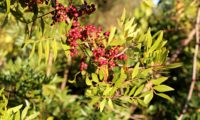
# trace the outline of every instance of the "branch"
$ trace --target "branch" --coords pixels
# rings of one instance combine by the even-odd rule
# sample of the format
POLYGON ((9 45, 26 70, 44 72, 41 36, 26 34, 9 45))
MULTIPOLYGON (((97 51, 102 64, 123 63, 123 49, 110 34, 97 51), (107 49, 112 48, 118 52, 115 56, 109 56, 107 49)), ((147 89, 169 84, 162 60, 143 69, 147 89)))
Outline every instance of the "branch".
POLYGON ((196 28, 194 28, 189 34, 187 38, 181 41, 181 43, 183 46, 187 46, 194 36, 196 32, 196 28))
POLYGON ((116 55, 114 56, 117 57, 118 57, 123 54, 129 49, 127 48, 126 47, 123 51, 116 55))
MULTIPOLYGON (((184 39, 181 41, 181 45, 186 46, 187 46, 194 37, 195 33, 196 33, 196 29, 194 28, 188 35, 186 39, 184 39)), ((170 62, 173 63, 175 60, 176 62, 176 58, 177 59, 179 54, 182 52, 183 48, 181 47, 179 47, 174 53, 171 58, 170 62)))
POLYGON ((61 90, 64 90, 67 84, 68 80, 68 76, 71 65, 71 56, 68 56, 67 59, 66 68, 65 66, 64 74, 63 79, 64 77, 63 83, 62 81, 60 88, 61 86, 61 90))
POLYGON ((193 69, 192 76, 192 80, 189 91, 187 98, 187 102, 186 102, 182 111, 178 119, 178 120, 182 120, 183 116, 186 112, 188 108, 188 104, 192 97, 192 96, 194 89, 195 84, 197 79, 196 80, 197 66, 197 58, 199 47, 199 32, 200 16, 200 6, 198 9, 196 24, 195 29, 196 33, 195 31, 196 35, 196 42, 194 54, 193 59, 193 69))

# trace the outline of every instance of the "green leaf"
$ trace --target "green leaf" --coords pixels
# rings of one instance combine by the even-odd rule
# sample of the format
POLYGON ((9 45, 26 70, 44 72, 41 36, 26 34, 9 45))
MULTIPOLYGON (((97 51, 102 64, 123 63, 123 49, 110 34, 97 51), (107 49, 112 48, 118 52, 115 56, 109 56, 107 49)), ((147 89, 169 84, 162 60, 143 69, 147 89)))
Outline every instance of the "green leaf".
POLYGON ((42 35, 44 35, 45 24, 43 18, 41 16, 41 21, 40 22, 42 31, 42 35))
POLYGON ((149 49, 151 47, 152 43, 152 42, 151 29, 149 27, 147 34, 147 49, 149 49))
POLYGON ((54 39, 52 44, 53 54, 54 61, 55 61, 57 57, 57 53, 58 51, 56 39, 54 39))
POLYGON ((111 99, 109 97, 108 102, 109 108, 110 106, 113 110, 114 109, 113 104, 111 99))
POLYGON ((20 117, 20 111, 18 111, 15 115, 15 120, 21 120, 20 117))
POLYGON ((107 99, 102 99, 104 100, 100 102, 100 107, 99 105, 100 111, 101 112, 102 112, 104 108, 107 101, 105 100, 107 99))
POLYGON ((93 73, 92 74, 92 80, 97 83, 99 82, 99 80, 97 74, 93 73))
POLYGON ((142 91, 144 87, 144 85, 141 85, 136 91, 134 95, 135 96, 139 95, 142 91))
POLYGON ((141 73, 142 77, 146 77, 151 73, 152 69, 153 68, 150 68, 146 69, 142 69, 141 73))
POLYGON ((93 96, 91 100, 88 104, 89 106, 93 106, 95 104, 99 102, 100 98, 97 96, 93 96))
POLYGON ((92 81, 87 77, 86 78, 86 85, 91 86, 92 85, 92 81))
POLYGON ((103 69, 99 69, 99 76, 100 80, 103 80, 104 76, 104 70, 103 69))
POLYGON ((150 8, 155 6, 153 2, 150 0, 144 0, 142 1, 146 6, 150 7, 150 8))
POLYGON ((116 31, 116 27, 112 27, 110 31, 110 34, 108 40, 108 44, 110 44, 114 37, 116 31))
POLYGON ((130 87, 128 86, 127 85, 124 95, 127 96, 130 91, 130 87))
POLYGON ((123 68, 122 67, 121 72, 119 79, 117 79, 115 83, 115 87, 117 88, 121 86, 124 80, 126 80, 127 76, 125 73, 123 68))
POLYGON ((145 104, 149 104, 153 97, 153 91, 152 91, 144 97, 144 102, 145 104))
POLYGON ((54 117, 51 116, 46 119, 48 120, 54 120, 54 117))
POLYGON ((23 105, 18 105, 18 106, 11 108, 8 109, 8 112, 12 113, 16 113, 17 112, 21 109, 23 105))
POLYGON ((81 0, 81 3, 84 4, 84 0, 81 0))
POLYGON ((45 56, 46 64, 48 62, 50 50, 49 45, 49 40, 47 40, 45 46, 45 56))
POLYGON ((137 75, 139 72, 139 67, 140 63, 137 63, 132 72, 132 79, 137 76, 137 75))
POLYGON ((111 88, 108 84, 105 90, 104 89, 103 95, 105 96, 109 95, 109 94, 112 89, 112 86, 111 88))
POLYGON ((121 20, 122 23, 124 23, 126 16, 126 10, 124 9, 120 20, 121 20))
POLYGON ((132 25, 134 22, 135 18, 134 17, 132 18, 127 22, 126 21, 125 27, 125 31, 129 30, 132 25))
POLYGON ((158 85, 153 87, 154 89, 155 90, 159 92, 162 92, 173 91, 174 89, 166 85, 158 85))
POLYGON ((26 120, 35 120, 35 118, 41 113, 38 112, 36 112, 26 118, 26 120))
POLYGON ((38 45, 38 63, 40 63, 42 58, 43 53, 42 48, 42 42, 40 41, 38 45))
POLYGON ((153 79, 149 81, 155 85, 160 85, 161 84, 169 78, 167 77, 161 77, 157 79, 153 79))
POLYGON ((159 47, 161 42, 162 42, 163 38, 163 32, 161 31, 157 39, 149 50, 149 52, 153 52, 155 50, 159 47))
POLYGON ((116 40, 110 41, 112 42, 108 45, 112 46, 115 46, 122 45, 126 42, 125 39, 120 39, 122 40, 116 40))
POLYGON ((33 45, 31 52, 29 56, 29 59, 32 58, 33 55, 35 51, 36 44, 34 42, 33 45))
POLYGON ((147 106, 144 102, 143 100, 139 99, 137 99, 137 102, 141 105, 146 107, 147 106))
POLYGON ((173 102, 173 99, 167 95, 163 93, 157 93, 157 95, 170 101, 171 102, 173 102))
POLYGON ((4 88, 1 88, 0 91, 0 95, 1 97, 4 90, 4 88))
POLYGON ((7 13, 11 12, 10 11, 10 1, 12 0, 6 0, 7 13))
POLYGON ((129 96, 133 95, 137 87, 135 86, 134 86, 129 93, 129 96))
POLYGON ((168 65, 164 66, 164 69, 171 69, 180 67, 184 64, 180 63, 175 63, 168 65))
POLYGON ((21 119, 24 120, 28 112, 28 110, 30 106, 28 102, 27 101, 27 105, 23 110, 21 115, 21 119))
POLYGON ((144 91, 146 92, 142 92, 138 97, 142 98, 143 97, 144 97, 152 91, 144 91))

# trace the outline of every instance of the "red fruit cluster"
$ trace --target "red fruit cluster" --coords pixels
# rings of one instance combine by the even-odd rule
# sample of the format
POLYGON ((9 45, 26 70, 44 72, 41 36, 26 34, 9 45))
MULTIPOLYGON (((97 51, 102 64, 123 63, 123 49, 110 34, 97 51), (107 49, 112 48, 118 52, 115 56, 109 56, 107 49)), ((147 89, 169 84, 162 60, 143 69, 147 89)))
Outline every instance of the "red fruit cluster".
POLYGON ((116 65, 116 61, 119 60, 124 60, 126 59, 126 55, 124 53, 120 53, 120 46, 111 47, 111 45, 108 49, 103 43, 103 41, 108 41, 109 36, 111 32, 102 32, 102 31, 101 27, 96 27, 92 25, 81 26, 79 22, 78 23, 78 18, 86 14, 90 14, 95 11, 95 7, 93 4, 89 5, 85 2, 84 3, 84 4, 77 7, 78 6, 71 5, 67 7, 57 2, 59 1, 55 0, 55 5, 52 7, 56 10, 53 13, 52 11, 53 17, 52 16, 53 21, 53 25, 55 22, 60 22, 64 21, 68 24, 72 19, 73 21, 72 26, 71 28, 66 35, 67 37, 66 44, 70 46, 70 54, 73 58, 74 57, 81 53, 79 53, 78 48, 80 48, 82 55, 79 55, 83 57, 80 64, 80 71, 86 70, 88 68, 88 64, 84 61, 86 56, 87 56, 86 49, 88 49, 92 51, 91 61, 98 66, 107 65, 111 68, 115 67, 116 65), (87 43, 87 45, 85 44, 83 43, 87 43))
MULTIPOLYGON (((74 25, 69 31, 67 35, 67 44, 71 47, 70 51, 70 55, 73 57, 76 55, 78 55, 78 49, 77 51, 78 46, 82 46, 84 48, 89 48, 92 52, 93 54, 91 58, 93 62, 99 66, 106 65, 110 66, 108 67, 111 68, 112 68, 116 66, 116 61, 119 60, 124 60, 126 59, 126 55, 124 53, 120 53, 120 46, 114 47, 108 48, 110 49, 105 48, 102 42, 103 39, 108 40, 110 32, 105 32, 103 33, 101 28, 99 26, 98 28, 92 25, 80 26, 80 24, 78 25, 74 25), (89 47, 87 46, 83 46, 77 42, 78 40, 85 41, 88 43, 89 47)), ((83 61, 82 60, 80 67, 80 69, 81 71, 87 69, 88 65, 83 61)))
POLYGON ((25 1, 21 0, 23 1, 19 1, 23 7, 24 7, 28 6, 29 10, 33 11, 31 10, 33 10, 33 5, 39 4, 43 4, 45 1, 45 4, 48 4, 49 0, 23 0, 25 1))
POLYGON ((119 50, 119 45, 118 47, 114 47, 107 50, 104 48, 98 47, 97 49, 93 50, 94 62, 98 63, 99 66, 106 65, 108 64, 110 68, 112 68, 116 66, 116 60, 124 60, 126 59, 126 55, 124 53, 120 53, 119 50))
POLYGON ((70 53, 72 57, 73 56, 77 55, 77 47, 78 45, 77 40, 85 41, 86 39, 90 38, 91 40, 87 42, 92 43, 92 41, 93 41, 99 38, 101 33, 101 28, 97 28, 94 26, 93 25, 81 26, 80 25, 77 21, 73 22, 75 23, 69 31, 67 35, 67 39, 66 43, 71 47, 70 53))
POLYGON ((70 5, 69 7, 65 7, 65 6, 58 2, 58 0, 55 1, 55 6, 52 7, 56 10, 52 12, 53 18, 52 16, 53 21, 52 25, 53 24, 56 22, 60 22, 65 21, 66 23, 70 23, 69 22, 72 18, 75 21, 79 20, 78 19, 78 17, 80 17, 86 14, 90 14, 95 11, 95 7, 94 4, 88 5, 85 1, 84 4, 79 6, 80 7, 73 6, 75 5, 70 5))
POLYGON ((88 66, 88 64, 83 61, 82 60, 80 67, 80 71, 86 70, 88 66))

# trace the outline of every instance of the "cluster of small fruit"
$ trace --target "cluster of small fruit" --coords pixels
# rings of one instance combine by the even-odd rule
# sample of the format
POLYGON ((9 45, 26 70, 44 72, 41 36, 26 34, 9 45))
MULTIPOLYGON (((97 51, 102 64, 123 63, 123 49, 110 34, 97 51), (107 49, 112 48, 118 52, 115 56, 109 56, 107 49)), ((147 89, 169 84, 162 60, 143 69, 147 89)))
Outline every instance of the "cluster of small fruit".
POLYGON ((66 22, 68 25, 72 20, 72 25, 66 36, 67 37, 66 44, 70 46, 70 53, 71 57, 82 56, 82 60, 80 64, 80 71, 86 70, 88 68, 88 64, 85 60, 86 57, 90 57, 90 60, 99 67, 103 65, 108 65, 109 68, 112 68, 116 66, 118 60, 124 60, 127 58, 126 57, 125 53, 120 53, 122 46, 106 46, 103 41, 108 41, 110 35, 110 31, 104 32, 103 32, 101 27, 96 27, 92 25, 81 25, 78 20, 78 18, 84 15, 88 15, 94 12, 95 8, 94 4, 88 5, 85 1, 83 5, 77 6, 71 4, 67 8, 56 0, 56 4, 52 7, 56 10, 52 13, 53 24, 57 22, 66 22), (88 48, 90 50, 92 55, 88 56, 87 52, 88 48))
POLYGON ((49 2, 49 0, 20 0, 19 2, 21 3, 22 7, 27 7, 27 5, 29 9, 27 10, 32 11, 33 10, 33 6, 36 5, 45 3, 46 4, 50 3, 49 2))
POLYGON ((66 7, 62 4, 57 1, 59 0, 55 0, 55 5, 53 5, 51 6, 55 9, 52 13, 53 17, 52 16, 53 21, 52 25, 53 24, 56 22, 61 22, 66 21, 64 22, 69 23, 73 18, 73 21, 78 21, 78 17, 80 17, 86 14, 88 15, 95 11, 95 6, 94 4, 88 5, 87 2, 83 2, 85 3, 79 6, 69 5, 71 6, 66 7))

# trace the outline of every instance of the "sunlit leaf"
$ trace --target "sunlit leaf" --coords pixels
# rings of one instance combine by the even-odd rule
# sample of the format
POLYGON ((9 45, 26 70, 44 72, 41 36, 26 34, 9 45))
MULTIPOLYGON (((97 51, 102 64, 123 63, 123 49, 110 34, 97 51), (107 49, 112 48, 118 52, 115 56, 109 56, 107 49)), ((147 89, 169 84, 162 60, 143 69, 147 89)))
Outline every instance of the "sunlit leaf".
POLYGON ((113 110, 114 109, 112 100, 111 100, 109 97, 108 102, 109 108, 110 106, 113 110))
POLYGON ((114 37, 116 31, 116 27, 112 27, 110 31, 110 34, 108 40, 108 44, 110 44, 114 37))
POLYGON ((20 111, 18 111, 15 115, 15 120, 20 120, 20 111))
POLYGON ((139 67, 140 63, 137 63, 132 72, 132 79, 137 76, 137 75, 139 72, 139 67))
POLYGON ((153 79, 149 81, 155 85, 159 85, 168 79, 167 77, 161 77, 157 79, 153 79))
POLYGON ((119 79, 117 79, 115 83, 115 87, 118 87, 116 88, 120 87, 124 80, 126 80, 127 76, 125 73, 123 68, 122 67, 121 72, 119 79))
POLYGON ((157 95, 170 101, 171 102, 173 102, 173 99, 167 95, 163 93, 157 93, 157 95))
POLYGON ((129 93, 129 96, 133 95, 137 87, 135 86, 134 86, 129 93))
POLYGON ((35 120, 36 118, 40 113, 38 112, 36 112, 26 118, 26 120, 35 120))
POLYGON ((142 91, 144 87, 144 85, 141 85, 136 91, 134 95, 135 96, 139 95, 142 91))
POLYGON ((112 89, 112 86, 111 88, 108 84, 105 90, 104 89, 103 95, 106 95, 104 96, 109 95, 109 93, 112 89))
POLYGON ((42 42, 40 41, 38 45, 38 63, 40 63, 42 58, 43 53, 42 46, 42 42))
POLYGON ((184 64, 180 63, 175 63, 171 64, 164 66, 164 69, 171 69, 180 67, 184 64))
POLYGON ((35 51, 36 44, 34 42, 33 45, 31 52, 29 56, 29 58, 33 58, 32 57, 35 51))
POLYGON ((23 105, 18 105, 18 106, 11 108, 8 109, 9 112, 11 112, 15 113, 21 109, 23 105))
POLYGON ((43 19, 42 16, 40 22, 42 31, 42 35, 44 35, 45 24, 43 19))
POLYGON ((129 30, 132 25, 134 22, 135 18, 134 17, 132 18, 127 22, 125 24, 125 31, 129 30))
POLYGON ((21 119, 24 120, 28 112, 29 106, 30 108, 29 103, 23 110, 21 115, 21 119))
POLYGON ((45 56, 46 64, 48 62, 50 50, 49 45, 49 40, 47 40, 45 46, 45 56))
POLYGON ((173 91, 174 89, 166 85, 156 85, 158 86, 154 86, 153 89, 159 92, 162 92, 173 91))
POLYGON ((7 13, 11 12, 10 11, 10 4, 11 0, 6 0, 7 13))
POLYGON ((92 80, 97 83, 99 82, 99 80, 97 74, 93 73, 92 74, 92 80))
POLYGON ((144 97, 144 102, 145 104, 149 104, 150 100, 151 101, 153 97, 153 91, 152 91, 144 97))
POLYGON ((125 20, 126 16, 126 10, 124 8, 120 21, 121 19, 122 24, 125 20))
POLYGON ((125 39, 117 40, 118 39, 111 41, 112 42, 108 45, 112 46, 115 46, 122 45, 126 42, 125 39))
POLYGON ((99 76, 100 80, 103 80, 104 76, 104 70, 103 69, 99 69, 99 76))
POLYGON ((90 86, 91 84, 92 86, 92 81, 87 77, 86 78, 86 85, 90 86))
POLYGON ((53 54, 54 62, 56 60, 58 51, 57 44, 56 40, 54 39, 52 43, 53 54))
POLYGON ((102 112, 106 104, 107 100, 105 99, 102 100, 104 101, 101 101, 99 106, 100 110, 100 112, 102 112))
POLYGON ((163 32, 161 31, 157 39, 149 50, 149 52, 151 52, 155 50, 159 47, 161 42, 163 38, 163 32))

